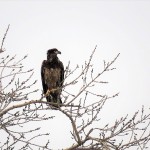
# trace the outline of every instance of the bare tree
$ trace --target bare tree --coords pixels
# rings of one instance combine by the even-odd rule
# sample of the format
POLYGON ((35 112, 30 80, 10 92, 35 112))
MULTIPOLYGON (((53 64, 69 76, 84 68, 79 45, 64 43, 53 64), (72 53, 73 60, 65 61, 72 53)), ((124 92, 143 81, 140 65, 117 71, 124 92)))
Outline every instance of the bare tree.
MULTIPOLYGON (((65 80, 62 89, 62 103, 59 108, 54 108, 59 111, 69 119, 72 126, 71 137, 74 141, 70 147, 63 149, 69 150, 82 149, 117 150, 122 150, 135 147, 137 149, 146 149, 150 140, 150 113, 144 113, 144 107, 142 107, 141 111, 137 111, 130 119, 127 115, 114 121, 115 124, 97 125, 101 118, 100 113, 105 104, 108 100, 116 97, 120 93, 116 93, 112 95, 102 94, 94 90, 103 84, 107 84, 107 82, 101 80, 101 76, 107 72, 113 71, 115 69, 113 66, 119 56, 119 53, 112 61, 108 62, 104 61, 103 69, 97 73, 94 70, 92 62, 97 46, 95 48, 90 56, 88 62, 87 60, 83 66, 77 66, 73 69, 70 68, 70 61, 68 64, 65 71, 65 80), (76 87, 76 90, 70 90, 76 87)), ((24 149, 50 149, 49 140, 41 145, 33 140, 49 135, 49 133, 42 134, 39 127, 24 131, 24 127, 26 124, 30 124, 35 121, 42 121, 54 118, 46 112, 53 108, 50 104, 57 105, 46 101, 43 95, 37 100, 33 100, 29 97, 34 93, 39 92, 38 89, 35 89, 36 81, 33 81, 33 70, 24 70, 22 63, 27 56, 26 56, 21 59, 17 60, 16 56, 6 56, 1 58, 0 63, 0 83, 1 87, 0 94, 0 132, 5 134, 4 140, 0 142, 0 148, 3 149, 24 149), (21 146, 18 144, 21 143, 21 146)), ((4 51, 3 46, 9 27, 8 26, 1 45, 1 56, 4 51)))

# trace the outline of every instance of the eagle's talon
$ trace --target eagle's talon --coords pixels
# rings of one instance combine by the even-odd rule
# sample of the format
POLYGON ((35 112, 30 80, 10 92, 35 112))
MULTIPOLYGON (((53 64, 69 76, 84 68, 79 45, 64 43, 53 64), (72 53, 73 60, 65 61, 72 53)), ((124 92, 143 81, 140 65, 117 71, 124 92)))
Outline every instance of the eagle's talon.
POLYGON ((49 89, 48 89, 45 95, 45 96, 49 96, 51 92, 49 89))
POLYGON ((52 90, 48 89, 45 95, 45 96, 49 96, 51 94, 49 93, 53 93, 58 89, 50 89, 52 90))

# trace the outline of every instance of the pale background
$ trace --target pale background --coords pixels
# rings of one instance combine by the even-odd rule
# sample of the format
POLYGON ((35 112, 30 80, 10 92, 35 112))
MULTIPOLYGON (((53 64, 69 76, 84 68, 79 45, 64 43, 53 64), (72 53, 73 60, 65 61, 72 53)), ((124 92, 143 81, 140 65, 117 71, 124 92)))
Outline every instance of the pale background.
MULTIPOLYGON (((0 0, 0 36, 1 40, 9 23, 10 27, 4 46, 6 51, 3 55, 9 54, 12 55, 17 54, 18 58, 28 54, 28 58, 24 64, 26 68, 34 68, 35 71, 34 78, 38 80, 37 86, 40 90, 38 94, 33 97, 34 100, 39 97, 41 93, 40 69, 42 60, 46 58, 46 51, 51 48, 57 48, 63 53, 59 57, 63 62, 65 67, 70 59, 72 66, 83 64, 89 57, 96 44, 98 46, 94 59, 95 61, 95 69, 100 68, 97 66, 102 66, 103 60, 110 61, 119 53, 122 53, 114 65, 118 69, 105 75, 105 80, 109 81, 110 83, 104 87, 105 93, 112 94, 120 91, 119 97, 107 103, 103 111, 105 121, 110 120, 114 120, 119 117, 128 113, 132 114, 137 110, 141 109, 142 105, 145 105, 146 110, 149 112, 150 78, 149 80, 150 74, 150 1, 138 0, 105 0, 107 1, 101 0, 80 0, 82 1, 68 0, 43 0, 32 1, 26 0, 11 0, 13 1, 5 0, 6 1, 0 0)), ((52 148, 56 149, 69 146, 70 142, 70 135, 68 129, 70 126, 68 119, 63 116, 58 116, 61 114, 57 114, 57 118, 45 125, 45 130, 51 131, 50 139, 52 148)))

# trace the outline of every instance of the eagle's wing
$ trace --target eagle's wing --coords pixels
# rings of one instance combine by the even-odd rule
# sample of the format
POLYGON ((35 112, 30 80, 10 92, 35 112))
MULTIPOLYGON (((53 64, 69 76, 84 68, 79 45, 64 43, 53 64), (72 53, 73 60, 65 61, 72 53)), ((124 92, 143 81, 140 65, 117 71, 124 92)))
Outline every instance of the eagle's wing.
POLYGON ((62 87, 63 86, 64 78, 64 67, 62 62, 60 61, 59 63, 61 71, 60 74, 60 86, 62 87))
POLYGON ((46 60, 45 59, 42 63, 41 70, 41 77, 43 89, 43 92, 45 95, 48 89, 47 85, 45 83, 45 69, 44 69, 46 64, 46 60))

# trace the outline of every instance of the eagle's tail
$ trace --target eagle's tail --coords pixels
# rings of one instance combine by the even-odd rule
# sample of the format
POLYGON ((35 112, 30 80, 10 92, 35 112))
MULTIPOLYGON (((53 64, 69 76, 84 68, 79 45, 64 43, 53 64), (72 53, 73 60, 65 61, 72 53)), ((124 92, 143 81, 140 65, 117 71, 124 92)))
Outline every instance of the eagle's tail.
POLYGON ((48 102, 52 102, 52 97, 50 96, 46 96, 47 103, 48 102))
MULTIPOLYGON (((52 94, 52 93, 48 96, 46 96, 47 102, 51 102, 55 103, 59 105, 59 104, 62 104, 62 99, 61 101, 60 95, 52 94)), ((55 105, 53 106, 57 107, 57 105, 55 105)), ((59 106, 59 107, 60 107, 61 106, 59 106)))

